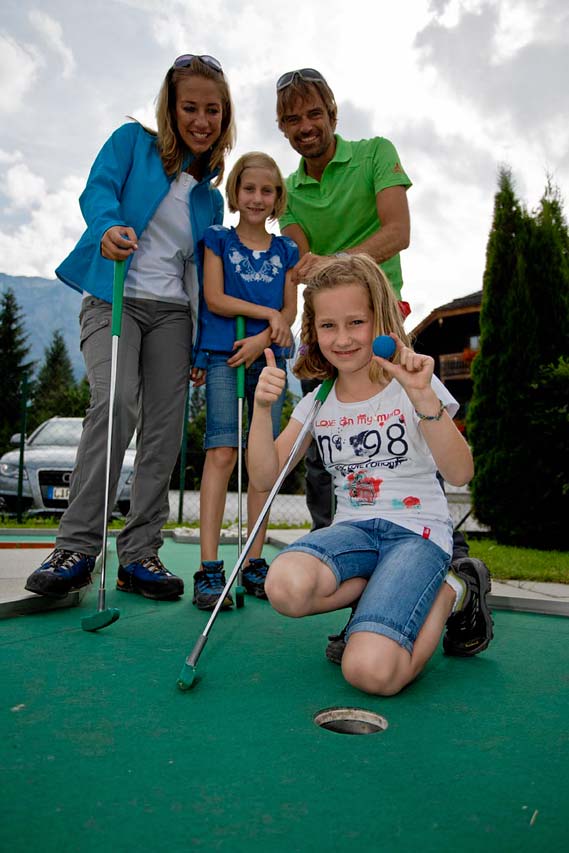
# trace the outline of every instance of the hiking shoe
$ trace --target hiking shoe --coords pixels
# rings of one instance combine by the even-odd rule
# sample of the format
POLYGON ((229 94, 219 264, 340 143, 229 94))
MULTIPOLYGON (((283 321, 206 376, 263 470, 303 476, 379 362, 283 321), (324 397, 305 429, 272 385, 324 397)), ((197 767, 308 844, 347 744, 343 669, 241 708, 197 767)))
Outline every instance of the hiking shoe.
POLYGON ((95 557, 81 553, 56 548, 28 578, 25 585, 25 589, 34 593, 56 599, 64 599, 68 593, 86 586, 91 583, 91 574, 95 565, 95 557))
POLYGON ((262 599, 267 599, 264 586, 269 567, 264 558, 251 558, 247 566, 242 573, 243 586, 248 593, 262 599))
POLYGON ((343 655, 346 645, 346 641, 345 636, 354 615, 357 605, 352 606, 352 607, 350 616, 346 624, 339 634, 335 635, 330 635, 328 638, 329 641, 325 651, 326 656, 333 664, 341 665, 343 655))
POLYGON ((155 555, 134 561, 124 566, 119 564, 116 588, 121 591, 140 594, 146 598, 157 600, 169 600, 176 599, 184 593, 184 584, 182 579, 167 570, 158 557, 155 555))
MULTIPOLYGON (((226 584, 225 574, 223 570, 223 561, 203 561, 201 564, 201 569, 194 574, 194 592, 193 603, 197 605, 198 609, 205 610, 213 610, 226 584)), ((231 595, 227 594, 222 605, 222 609, 227 609, 233 606, 233 600, 231 595)))
POLYGON ((446 655, 459 656, 474 656, 487 648, 493 636, 493 620, 486 600, 491 588, 490 576, 487 567, 481 560, 469 557, 464 557, 452 562, 452 571, 465 582, 467 589, 466 599, 461 610, 451 614, 446 623, 446 631, 443 641, 443 648, 446 655))

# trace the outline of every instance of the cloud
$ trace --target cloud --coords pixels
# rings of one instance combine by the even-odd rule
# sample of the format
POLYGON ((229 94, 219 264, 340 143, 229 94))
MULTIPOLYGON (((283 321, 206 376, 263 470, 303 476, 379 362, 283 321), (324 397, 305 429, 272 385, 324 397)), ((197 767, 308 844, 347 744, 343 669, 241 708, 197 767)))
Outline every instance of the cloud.
POLYGON ((343 137, 351 139, 361 139, 374 137, 378 133, 374 116, 372 110, 361 108, 351 101, 342 101, 338 103, 338 131, 343 137))
POLYGON ((13 208, 20 208, 24 209, 36 207, 46 193, 46 183, 44 179, 34 174, 25 163, 18 163, 8 169, 0 184, 1 189, 13 208))
POLYGON ((431 175, 434 168, 441 168, 445 176, 445 183, 456 183, 461 186, 484 187, 495 180, 495 158, 493 153, 470 139, 458 131, 454 133, 438 132, 435 122, 430 119, 422 119, 397 126, 397 137, 403 141, 405 153, 404 161, 414 165, 409 166, 411 180, 417 169, 428 169, 431 175))
POLYGON ((0 113, 10 113, 15 112, 19 109, 26 94, 31 88, 37 76, 38 69, 41 63, 31 47, 20 43, 10 36, 0 32, 0 113))
POLYGON ((569 42, 567 24, 569 17, 566 5, 556 0, 544 0, 539 4, 522 3, 518 1, 514 6, 511 2, 484 2, 471 11, 461 4, 456 24, 449 27, 436 18, 419 32, 415 40, 424 67, 429 66, 435 69, 448 88, 461 97, 466 97, 484 113, 489 113, 502 120, 507 117, 517 130, 534 137, 542 135, 547 124, 565 111, 567 84, 567 53, 569 42))
POLYGON ((0 164, 11 164, 19 162, 23 159, 23 155, 21 151, 14 151, 10 152, 0 149, 0 164))
POLYGON ((53 278, 55 268, 73 247, 85 227, 78 204, 78 197, 84 186, 84 178, 72 177, 65 178, 56 192, 49 191, 45 179, 33 173, 25 164, 17 163, 6 170, 0 188, 6 197, 8 209, 26 209, 26 221, 15 228, 0 231, 0 256, 2 260, 2 272, 13 275, 38 275, 53 278))
POLYGON ((37 9, 29 11, 29 20, 33 26, 43 38, 47 44, 54 52, 60 56, 63 62, 63 70, 62 74, 63 78, 67 79, 71 77, 75 68, 75 60, 72 51, 65 43, 63 37, 63 30, 61 24, 49 15, 37 9))

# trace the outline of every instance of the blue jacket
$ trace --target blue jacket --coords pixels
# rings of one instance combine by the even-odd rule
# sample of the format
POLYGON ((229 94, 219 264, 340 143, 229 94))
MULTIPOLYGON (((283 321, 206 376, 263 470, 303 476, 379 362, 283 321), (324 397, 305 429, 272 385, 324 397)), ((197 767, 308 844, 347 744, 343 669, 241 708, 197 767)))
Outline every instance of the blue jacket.
MULTIPOLYGON (((73 250, 55 271, 58 278, 80 292, 86 291, 108 302, 112 302, 113 261, 104 258, 100 251, 101 239, 108 228, 114 225, 131 226, 140 238, 157 208, 168 192, 174 176, 166 176, 154 136, 134 121, 121 126, 114 132, 101 149, 91 169, 85 189, 78 200, 88 227, 73 250)), ((200 303, 203 303, 203 234, 210 225, 222 223, 223 217, 223 199, 219 191, 211 187, 212 173, 203 178, 190 192, 191 199, 190 212, 200 293, 200 303)), ((126 260, 126 271, 131 261, 132 255, 126 260)), ((195 347, 199 347, 199 332, 195 347)))

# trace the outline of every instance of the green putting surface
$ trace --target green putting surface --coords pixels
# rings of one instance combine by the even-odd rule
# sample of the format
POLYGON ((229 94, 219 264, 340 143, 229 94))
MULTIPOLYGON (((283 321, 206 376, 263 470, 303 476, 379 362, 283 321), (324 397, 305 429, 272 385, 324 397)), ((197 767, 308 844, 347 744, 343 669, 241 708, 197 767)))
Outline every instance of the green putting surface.
MULTIPOLYGON (((326 635, 341 629, 347 612, 298 620, 282 618, 267 603, 247 596, 244 609, 220 613, 198 664, 196 682, 186 694, 176 688, 176 678, 209 616, 191 605, 191 577, 199 562, 198 547, 166 541, 160 555, 168 567, 185 577, 187 591, 182 601, 158 603, 114 591, 115 563, 110 560, 107 606, 121 608, 120 621, 95 635, 81 631, 81 618, 96 610, 96 590, 91 590, 78 608, 15 618, 0 623, 2 721, 0 827, 3 849, 10 851, 188 851, 411 851, 537 851, 566 848, 569 829, 569 619, 504 612, 495 613, 495 639, 486 653, 469 660, 447 658, 438 650, 420 679, 402 694, 388 699, 364 695, 344 682, 340 670, 323 657, 326 635), (356 706, 384 715, 390 725, 385 732, 362 736, 341 735, 315 727, 311 717, 321 709, 340 705, 356 706)), ((228 570, 237 556, 236 546, 222 548, 228 570)))

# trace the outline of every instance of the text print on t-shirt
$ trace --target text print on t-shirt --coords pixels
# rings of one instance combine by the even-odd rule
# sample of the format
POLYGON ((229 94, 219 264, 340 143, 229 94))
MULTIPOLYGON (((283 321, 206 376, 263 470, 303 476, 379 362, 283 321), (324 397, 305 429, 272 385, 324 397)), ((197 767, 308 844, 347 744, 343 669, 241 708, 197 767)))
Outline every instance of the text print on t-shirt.
POLYGON ((355 418, 342 418, 338 421, 322 419, 315 421, 315 431, 321 455, 325 466, 331 466, 344 476, 361 467, 365 458, 365 468, 376 467, 387 467, 393 469, 405 462, 408 449, 406 438, 405 416, 397 409, 389 415, 376 415, 377 420, 381 422, 383 429, 361 429, 361 424, 373 420, 367 415, 362 415, 355 418), (390 416, 397 416, 397 421, 385 425, 390 416))
POLYGON ((331 474, 335 473, 344 480, 341 488, 348 493, 350 505, 372 505, 379 499, 382 478, 377 475, 380 468, 393 470, 408 461, 408 443, 406 439, 405 415, 398 408, 387 414, 359 414, 355 417, 342 417, 338 419, 320 419, 315 424, 315 433, 323 461, 331 474))

